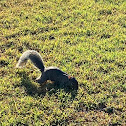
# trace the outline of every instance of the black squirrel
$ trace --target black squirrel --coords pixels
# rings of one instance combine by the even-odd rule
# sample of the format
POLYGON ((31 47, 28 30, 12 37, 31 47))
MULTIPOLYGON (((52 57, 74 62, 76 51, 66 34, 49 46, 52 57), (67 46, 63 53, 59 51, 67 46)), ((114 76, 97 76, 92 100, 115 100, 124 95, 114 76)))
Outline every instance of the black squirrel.
POLYGON ((77 80, 73 77, 69 76, 69 75, 58 68, 56 67, 51 67, 45 68, 44 64, 43 63, 42 57, 41 56, 37 51, 33 50, 28 50, 24 52, 18 61, 17 65, 16 66, 16 67, 20 67, 26 64, 28 59, 30 59, 35 66, 41 71, 41 76, 36 79, 36 81, 42 85, 45 85, 45 83, 47 80, 51 80, 52 81, 59 86, 66 88, 68 87, 69 88, 77 90, 78 88, 78 84, 77 80))

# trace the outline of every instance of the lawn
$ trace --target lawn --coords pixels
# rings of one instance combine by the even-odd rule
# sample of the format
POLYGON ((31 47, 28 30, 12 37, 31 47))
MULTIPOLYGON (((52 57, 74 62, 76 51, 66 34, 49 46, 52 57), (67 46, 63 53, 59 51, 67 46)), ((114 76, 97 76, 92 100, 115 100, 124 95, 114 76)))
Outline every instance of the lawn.
POLYGON ((124 0, 1 0, 0 3, 0 126, 8 126, 24 125, 26 126, 55 125, 84 126, 82 125, 91 126, 114 126, 119 125, 126 126, 126 1, 124 0), (55 88, 49 81, 44 89, 39 85, 34 80, 41 74, 30 61, 23 69, 15 69, 16 64, 22 53, 29 49, 37 50, 41 54, 45 66, 56 66, 65 72, 77 79, 79 84, 79 88, 77 92, 73 91, 67 92, 63 89, 55 88))

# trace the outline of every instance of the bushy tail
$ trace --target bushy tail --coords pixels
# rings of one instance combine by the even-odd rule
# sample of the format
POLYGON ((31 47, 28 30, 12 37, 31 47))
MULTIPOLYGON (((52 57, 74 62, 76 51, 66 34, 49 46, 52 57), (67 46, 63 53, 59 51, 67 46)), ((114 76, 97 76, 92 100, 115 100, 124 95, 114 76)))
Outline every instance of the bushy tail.
POLYGON ((16 66, 17 68, 20 67, 24 66, 27 62, 28 59, 30 59, 35 66, 42 72, 44 71, 44 66, 43 61, 41 56, 37 51, 33 50, 28 50, 24 52, 20 58, 16 66))

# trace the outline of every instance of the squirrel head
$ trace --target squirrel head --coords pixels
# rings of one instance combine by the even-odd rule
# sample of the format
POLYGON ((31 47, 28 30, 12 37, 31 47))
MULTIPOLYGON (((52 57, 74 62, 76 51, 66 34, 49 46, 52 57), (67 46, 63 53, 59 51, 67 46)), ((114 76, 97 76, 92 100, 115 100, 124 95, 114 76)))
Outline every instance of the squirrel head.
POLYGON ((73 77, 68 77, 70 82, 73 89, 78 90, 78 81, 73 77))

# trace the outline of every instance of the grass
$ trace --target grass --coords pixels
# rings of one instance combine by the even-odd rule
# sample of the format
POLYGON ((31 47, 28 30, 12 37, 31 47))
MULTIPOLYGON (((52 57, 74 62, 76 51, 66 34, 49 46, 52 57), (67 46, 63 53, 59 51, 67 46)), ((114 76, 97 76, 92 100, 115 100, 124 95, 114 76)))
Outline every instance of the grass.
POLYGON ((15 125, 33 125, 37 126, 42 125, 68 125, 72 126, 76 125, 80 126, 81 125, 107 125, 112 126, 119 125, 126 126, 126 8, 126 0, 86 0, 82 1, 68 0, 25 0, 1 0, 0 3, 0 79, 0 126, 15 125), (39 52, 43 58, 45 66, 56 66, 71 75, 76 77, 79 83, 79 89, 73 98, 74 91, 69 93, 61 89, 54 88, 51 84, 47 84, 47 91, 43 90, 34 80, 38 77, 40 73, 30 62, 22 69, 15 69, 15 66, 22 53, 29 49, 33 49, 39 52))

